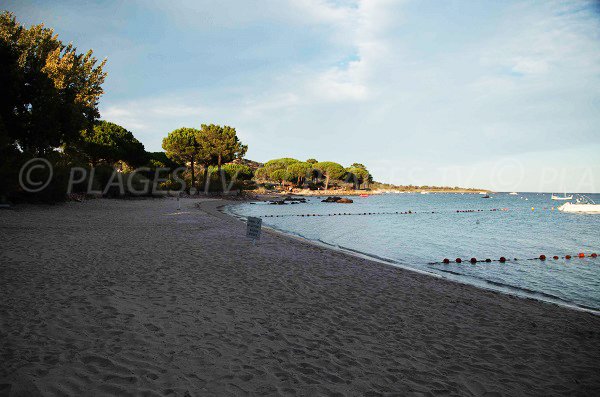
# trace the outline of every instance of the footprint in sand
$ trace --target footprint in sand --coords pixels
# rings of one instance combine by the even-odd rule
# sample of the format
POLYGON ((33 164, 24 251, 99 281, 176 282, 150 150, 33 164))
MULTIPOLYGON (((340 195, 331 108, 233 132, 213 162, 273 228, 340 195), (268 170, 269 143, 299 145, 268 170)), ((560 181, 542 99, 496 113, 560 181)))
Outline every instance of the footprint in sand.
POLYGON ((150 323, 147 323, 143 325, 148 329, 154 332, 158 332, 161 331, 161 328, 155 325, 150 323))

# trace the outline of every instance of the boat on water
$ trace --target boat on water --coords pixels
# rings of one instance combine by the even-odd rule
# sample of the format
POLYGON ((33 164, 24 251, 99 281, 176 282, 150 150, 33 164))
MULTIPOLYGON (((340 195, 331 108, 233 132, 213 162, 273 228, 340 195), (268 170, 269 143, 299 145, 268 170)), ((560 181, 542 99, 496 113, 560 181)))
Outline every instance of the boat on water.
POLYGON ((365 198, 370 196, 367 194, 360 194, 359 197, 365 198))
POLYGON ((561 197, 554 194, 552 194, 551 198, 552 200, 561 201, 566 201, 571 200, 573 199, 573 195, 567 196, 566 193, 561 197))
POLYGON ((429 192, 427 191, 421 191, 420 194, 429 194, 429 192))
POLYGON ((588 197, 583 195, 579 195, 574 203, 570 202, 565 203, 558 208, 559 211, 569 213, 581 213, 600 214, 600 204, 596 204, 593 200, 588 197))
POLYGON ((487 199, 485 198, 490 198, 492 197, 487 194, 485 194, 485 195, 480 198, 482 198, 487 199))
POLYGON ((510 192, 509 195, 518 195, 518 193, 516 192, 510 192))

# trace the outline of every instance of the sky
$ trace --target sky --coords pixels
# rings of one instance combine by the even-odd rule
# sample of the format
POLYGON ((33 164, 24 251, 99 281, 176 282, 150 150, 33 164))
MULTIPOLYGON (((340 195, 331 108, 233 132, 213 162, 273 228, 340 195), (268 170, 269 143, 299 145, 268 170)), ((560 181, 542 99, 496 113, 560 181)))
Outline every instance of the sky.
POLYGON ((3 1, 0 8, 12 11, 23 25, 42 23, 55 29, 64 42, 72 41, 82 53, 91 48, 98 59, 107 58, 105 92, 99 105, 102 118, 119 124, 133 132, 149 151, 160 151, 162 139, 173 129, 211 123, 233 126, 249 149, 246 158, 261 162, 281 157, 335 161, 347 166, 355 162, 364 163, 378 181, 401 184, 475 187, 506 191, 600 192, 600 2, 588 1, 396 1, 254 0, 238 1, 43 1, 3 1))

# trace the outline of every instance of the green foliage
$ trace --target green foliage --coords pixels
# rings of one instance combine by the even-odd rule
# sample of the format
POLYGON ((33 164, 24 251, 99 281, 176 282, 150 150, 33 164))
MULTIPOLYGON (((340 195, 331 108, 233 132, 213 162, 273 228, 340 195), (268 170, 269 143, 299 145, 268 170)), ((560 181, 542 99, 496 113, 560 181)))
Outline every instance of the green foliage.
POLYGON ((296 183, 296 185, 301 185, 306 179, 311 177, 313 169, 313 165, 307 162, 299 162, 290 164, 287 168, 287 179, 288 181, 296 183))
POLYGON ((183 164, 179 162, 174 161, 167 156, 165 152, 148 152, 147 155, 149 163, 148 165, 152 168, 157 168, 159 167, 164 168, 168 168, 172 170, 183 166, 183 164))
MULTIPOLYGON (((215 174, 208 168, 216 165, 217 171, 216 175, 220 175, 220 170, 223 165, 232 161, 243 157, 247 150, 247 146, 243 145, 238 139, 235 128, 211 124, 207 126, 203 124, 200 130, 191 128, 182 128, 172 131, 163 141, 163 148, 168 158, 174 162, 185 164, 190 163, 192 187, 195 185, 194 166, 199 163, 204 169, 204 179, 205 189, 209 190, 210 179, 209 174, 215 174)), ((231 164, 225 172, 234 174, 238 171, 242 174, 242 178, 252 178, 252 171, 247 167, 235 167, 231 164)), ((221 181, 224 189, 226 181, 221 181)), ((162 163, 155 159, 155 164, 162 163)))
POLYGON ((315 165, 315 168, 321 171, 325 175, 332 179, 342 179, 346 172, 343 166, 339 164, 334 162, 327 161, 325 162, 320 162, 315 165))
POLYGON ((91 50, 83 54, 78 53, 72 44, 63 44, 53 30, 37 25, 26 28, 18 23, 13 14, 4 11, 0 16, 0 81, 2 88, 0 103, 0 128, 9 140, 9 144, 15 143, 24 152, 35 154, 45 154, 66 143, 77 139, 81 130, 90 130, 99 114, 97 107, 98 101, 103 92, 102 87, 106 74, 103 70, 106 61, 98 63, 91 50))
POLYGON ((168 136, 163 139, 162 143, 162 147, 165 151, 165 155, 171 160, 178 163, 184 164, 195 161, 199 154, 199 146, 196 140, 196 134, 199 130, 192 128, 182 127, 184 128, 179 128, 169 133, 168 136))
POLYGON ((266 167, 260 167, 254 172, 255 179, 264 181, 267 180, 268 180, 268 171, 266 167))
MULTIPOLYGON (((228 126, 222 126, 213 124, 207 125, 202 123, 201 130, 196 132, 195 136, 205 167, 204 179, 205 181, 205 190, 208 190, 208 186, 209 180, 207 174, 209 165, 217 166, 217 175, 220 175, 220 171, 223 164, 230 162, 234 160, 243 158, 247 150, 247 146, 242 144, 237 135, 235 128, 228 126)), ((222 191, 226 186, 226 180, 221 180, 222 191)))
POLYGON ((325 162, 320 162, 315 164, 315 168, 321 172, 326 178, 325 185, 325 189, 328 189, 330 180, 337 180, 342 179, 345 175, 346 171, 344 167, 339 164, 334 162, 327 161, 325 162))
POLYGON ((266 163, 265 162, 265 167, 275 170, 276 169, 281 169, 286 168, 290 165, 295 163, 299 163, 300 161, 296 159, 290 158, 278 158, 280 159, 275 159, 271 160, 266 163))
POLYGON ((147 163, 148 158, 144 149, 143 144, 136 139, 131 132, 120 126, 114 123, 102 120, 95 124, 92 130, 86 130, 82 131, 80 139, 72 145, 67 145, 65 151, 68 153, 76 151, 92 165, 96 165, 101 163, 112 164, 122 161, 131 167, 137 167, 147 163))
POLYGON ((203 158, 207 155, 202 149, 196 139, 196 136, 200 131, 196 129, 183 127, 175 130, 169 133, 168 136, 163 139, 162 146, 165 151, 166 156, 174 162, 185 164, 190 163, 191 177, 191 187, 195 186, 195 163, 198 158, 203 158))
POLYGON ((270 174, 269 179, 276 181, 282 182, 287 180, 288 178, 287 170, 282 168, 283 169, 276 169, 270 172, 270 174))
MULTIPOLYGON (((222 169, 228 181, 235 179, 235 180, 244 181, 250 180, 253 178, 254 174, 253 170, 249 167, 245 165, 233 163, 223 164, 222 169)), ((209 166, 209 173, 216 176, 218 179, 218 170, 216 166, 209 166)))
POLYGON ((65 198, 66 190, 65 182, 69 174, 69 164, 81 166, 76 155, 68 157, 55 149, 71 145, 80 140, 81 131, 91 131, 98 116, 98 101, 103 92, 102 87, 106 74, 103 70, 106 61, 98 63, 91 50, 81 55, 72 44, 63 44, 53 30, 38 24, 27 28, 18 23, 12 13, 0 11, 0 181, 0 195, 19 200, 35 200, 49 202, 65 198), (18 179, 20 166, 35 156, 47 158, 54 166, 53 178, 47 188, 33 196, 20 190, 18 179))
POLYGON ((252 180, 254 173, 252 169, 246 165, 234 163, 223 164, 220 173, 217 166, 209 166, 207 177, 210 183, 204 186, 205 191, 211 191, 215 192, 222 191, 224 188, 229 189, 240 189, 248 185, 250 180, 252 180))
POLYGON ((238 139, 235 128, 227 126, 222 126, 211 124, 209 125, 203 124, 200 131, 196 133, 197 141, 202 153, 204 153, 206 157, 211 159, 211 164, 216 165, 220 168, 222 164, 227 163, 239 158, 243 158, 247 150, 247 146, 242 144, 238 139))
POLYGON ((360 164, 355 163, 351 167, 347 168, 346 180, 353 183, 356 189, 360 188, 361 185, 368 182, 370 174, 366 168, 360 164))
POLYGON ((281 183, 286 181, 293 182, 297 180, 302 172, 301 170, 306 167, 300 165, 308 163, 303 163, 296 159, 290 158, 281 158, 268 161, 265 165, 257 170, 255 176, 260 180, 277 182, 281 183))
POLYGON ((356 163, 346 169, 340 164, 333 162, 317 162, 313 158, 303 162, 293 158, 280 158, 267 161, 264 166, 256 170, 255 174, 255 178, 260 181, 281 183, 286 182, 291 182, 299 186, 304 185, 309 182, 309 186, 313 186, 324 177, 325 181, 325 188, 328 189, 330 180, 344 180, 352 182, 358 188, 372 179, 364 164, 356 163))
POLYGON ((251 180, 254 174, 251 168, 245 165, 241 164, 230 163, 223 165, 222 169, 230 180, 234 178, 237 180, 251 180))

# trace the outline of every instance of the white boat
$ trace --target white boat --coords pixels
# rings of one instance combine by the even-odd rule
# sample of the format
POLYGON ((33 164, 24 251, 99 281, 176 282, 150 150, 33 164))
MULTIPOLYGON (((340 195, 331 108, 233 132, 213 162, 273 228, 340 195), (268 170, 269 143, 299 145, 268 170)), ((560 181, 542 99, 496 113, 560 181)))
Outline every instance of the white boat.
POLYGON ((488 193, 484 191, 479 192, 480 195, 487 195, 488 193))
POLYGON ((558 211, 569 213, 579 213, 600 214, 600 204, 597 204, 587 196, 580 195, 577 199, 575 203, 568 202, 558 207, 558 211))
POLYGON ((429 192, 427 191, 421 191, 420 194, 429 194, 429 192))
POLYGON ((516 192, 513 192, 509 193, 509 195, 518 195, 518 193, 516 192))
POLYGON ((573 195, 567 196, 565 192, 564 196, 558 196, 554 194, 552 194, 551 199, 554 200, 561 201, 565 201, 572 200, 573 199, 573 195))

